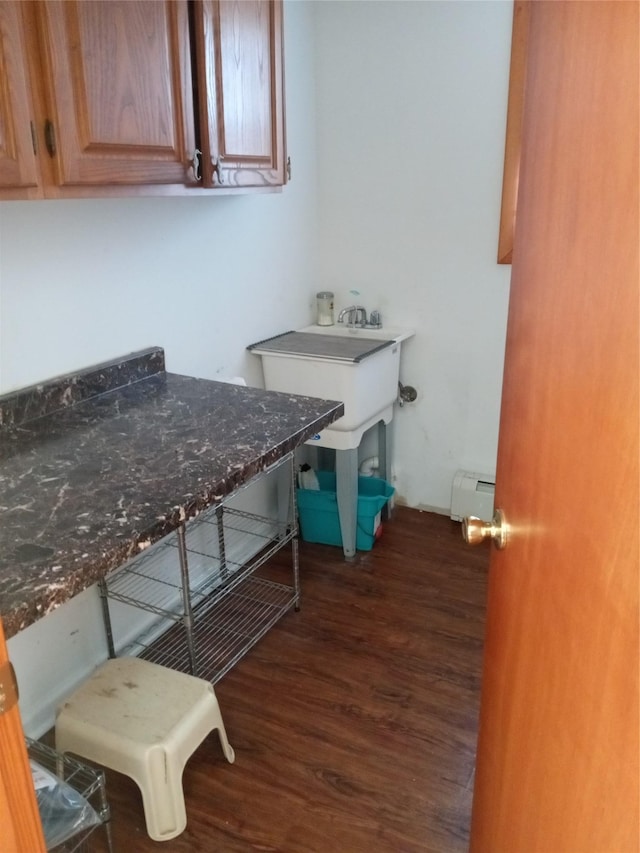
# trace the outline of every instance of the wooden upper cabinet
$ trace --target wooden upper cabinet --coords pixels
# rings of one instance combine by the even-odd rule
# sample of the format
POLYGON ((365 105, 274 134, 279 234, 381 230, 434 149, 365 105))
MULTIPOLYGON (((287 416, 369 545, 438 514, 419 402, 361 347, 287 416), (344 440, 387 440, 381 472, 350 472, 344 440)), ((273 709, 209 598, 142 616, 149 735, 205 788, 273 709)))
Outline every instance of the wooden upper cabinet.
POLYGON ((282 0, 198 0, 195 4, 194 28, 198 74, 204 185, 211 187, 277 187, 286 183, 287 176, 284 113, 282 21, 282 0))
POLYGON ((1 0, 0 5, 0 190, 3 198, 27 198, 41 196, 40 177, 32 133, 33 114, 28 66, 26 59, 25 32, 22 16, 22 3, 11 0, 1 0))
POLYGON ((83 186, 165 184, 192 185, 197 183, 192 164, 196 146, 193 102, 188 5, 182 0, 48 0, 37 7, 43 53, 45 143, 53 165, 53 183, 60 186, 83 186))
POLYGON ((211 194, 254 188, 276 188, 286 183, 282 25, 282 0, 31 0, 0 0, 0 199, 103 196, 211 194))

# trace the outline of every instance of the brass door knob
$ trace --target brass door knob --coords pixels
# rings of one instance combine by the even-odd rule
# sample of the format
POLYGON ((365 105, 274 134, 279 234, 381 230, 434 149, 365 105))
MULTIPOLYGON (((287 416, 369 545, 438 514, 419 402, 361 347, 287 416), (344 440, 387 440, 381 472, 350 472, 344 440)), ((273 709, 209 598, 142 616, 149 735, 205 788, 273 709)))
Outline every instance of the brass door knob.
POLYGON ((462 524, 462 534, 465 541, 471 545, 477 545, 487 539, 491 539, 496 547, 496 548, 501 549, 505 548, 508 540, 508 526, 502 509, 496 509, 494 513, 492 521, 486 522, 476 517, 472 516, 463 519, 462 524))

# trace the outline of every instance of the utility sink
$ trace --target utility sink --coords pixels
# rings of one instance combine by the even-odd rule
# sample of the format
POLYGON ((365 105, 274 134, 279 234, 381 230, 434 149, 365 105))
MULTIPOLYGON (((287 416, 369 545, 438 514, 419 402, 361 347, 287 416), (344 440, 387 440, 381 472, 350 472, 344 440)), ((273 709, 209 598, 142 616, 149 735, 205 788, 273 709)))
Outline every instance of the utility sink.
POLYGON ((332 326, 310 326, 251 345, 248 349, 262 358, 266 389, 344 402, 345 414, 315 437, 310 443, 343 451, 358 447, 364 432, 379 421, 389 424, 393 416, 393 406, 398 394, 398 388, 401 344, 415 334, 413 330, 393 328, 358 328, 340 324, 332 326))

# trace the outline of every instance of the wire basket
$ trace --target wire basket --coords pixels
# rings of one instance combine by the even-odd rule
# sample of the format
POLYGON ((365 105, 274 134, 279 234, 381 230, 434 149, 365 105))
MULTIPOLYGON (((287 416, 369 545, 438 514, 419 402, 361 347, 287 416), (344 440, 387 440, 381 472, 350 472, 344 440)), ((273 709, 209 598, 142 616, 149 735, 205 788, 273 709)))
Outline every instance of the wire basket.
MULTIPOLYGON (((53 853, 88 853, 87 839, 99 825, 104 825, 109 853, 113 853, 110 825, 110 811, 106 796, 105 776, 103 771, 92 767, 67 754, 62 754, 43 743, 29 738, 25 738, 29 760, 34 762, 62 783, 71 787, 75 793, 85 800, 89 807, 88 814, 94 814, 98 818, 89 825, 83 825, 71 836, 62 842, 46 848, 53 853)), ((47 834, 47 816, 43 812, 42 799, 37 797, 46 838, 47 834)))

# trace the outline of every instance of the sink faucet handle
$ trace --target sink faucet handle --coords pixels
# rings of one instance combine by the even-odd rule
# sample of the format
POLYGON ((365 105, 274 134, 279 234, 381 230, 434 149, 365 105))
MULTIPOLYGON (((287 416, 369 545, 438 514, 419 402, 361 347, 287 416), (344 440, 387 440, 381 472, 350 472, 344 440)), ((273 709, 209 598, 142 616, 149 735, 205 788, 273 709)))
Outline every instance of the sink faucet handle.
POLYGON ((353 325, 355 317, 356 306, 352 305, 342 309, 339 313, 338 320, 339 323, 343 323, 346 316, 347 325, 353 325))
POLYGON ((370 315, 369 322, 369 326, 380 328, 382 325, 382 323, 380 311, 376 310, 372 310, 370 315))

